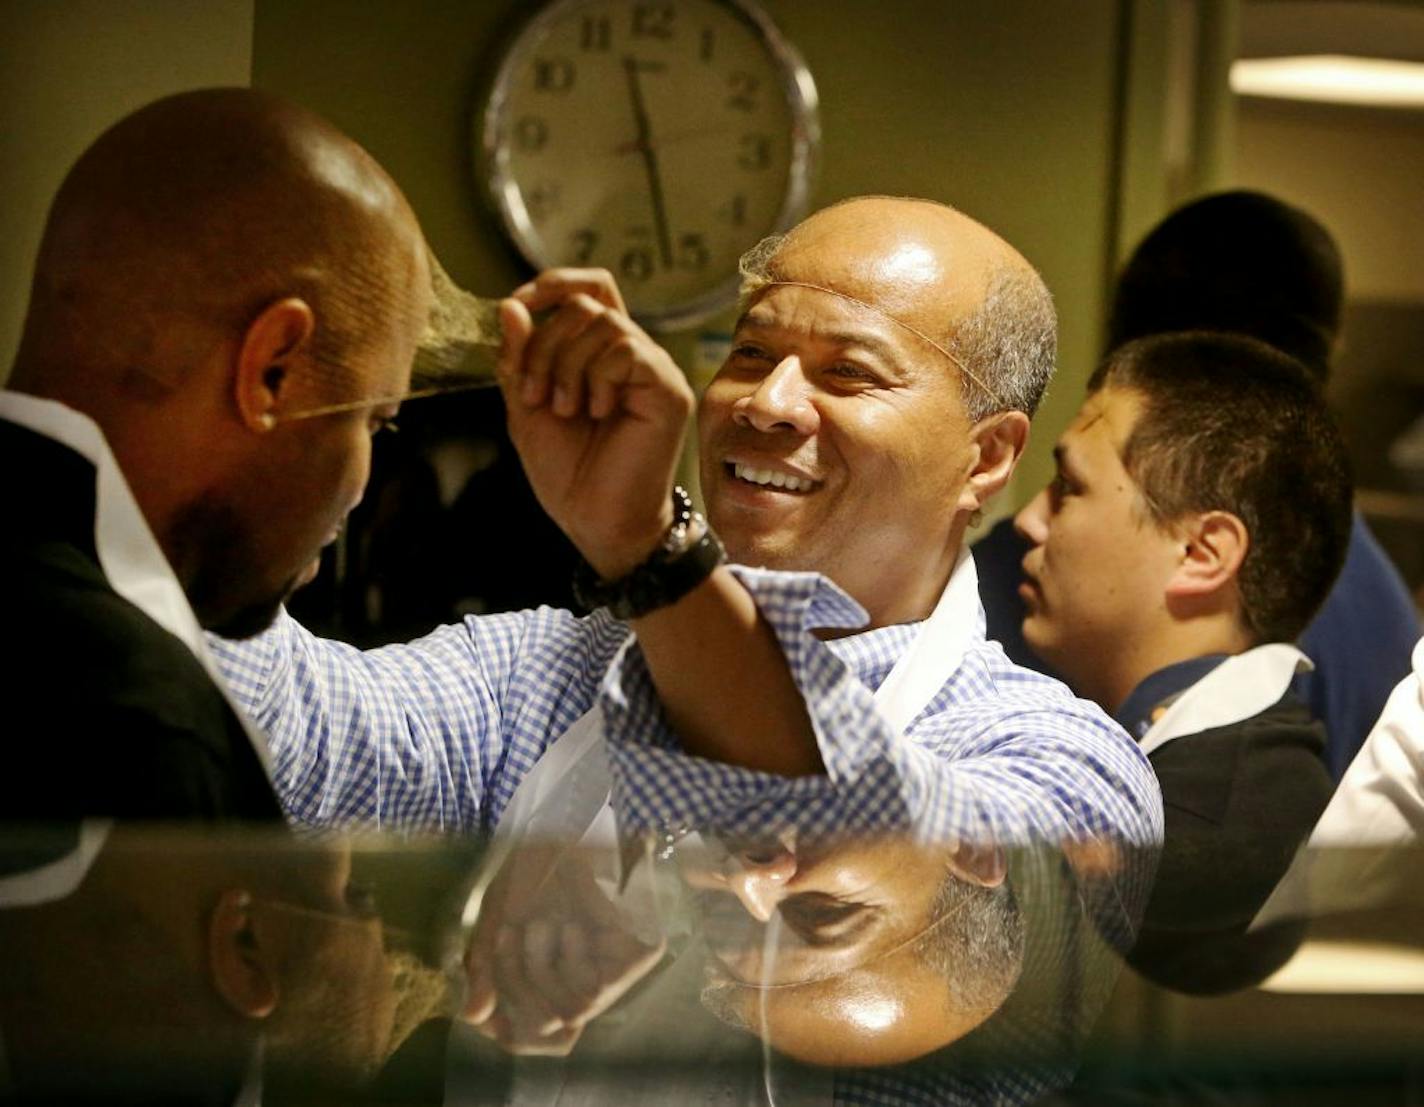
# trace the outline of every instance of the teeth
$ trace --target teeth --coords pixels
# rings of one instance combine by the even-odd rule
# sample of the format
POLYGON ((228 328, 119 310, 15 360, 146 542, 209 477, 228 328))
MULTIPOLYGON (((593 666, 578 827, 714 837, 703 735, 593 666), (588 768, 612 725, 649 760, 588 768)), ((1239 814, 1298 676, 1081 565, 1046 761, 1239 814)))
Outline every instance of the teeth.
POLYGON ((768 485, 794 492, 803 492, 812 490, 815 486, 815 482, 767 469, 758 469, 739 463, 733 463, 734 475, 739 479, 763 486, 768 485))

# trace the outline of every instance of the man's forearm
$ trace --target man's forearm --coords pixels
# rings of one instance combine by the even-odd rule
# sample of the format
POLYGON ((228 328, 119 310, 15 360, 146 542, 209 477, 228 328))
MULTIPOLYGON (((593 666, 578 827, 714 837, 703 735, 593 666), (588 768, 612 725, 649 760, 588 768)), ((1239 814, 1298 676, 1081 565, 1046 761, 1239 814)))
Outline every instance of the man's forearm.
POLYGON ((810 719, 777 638, 744 587, 724 565, 677 602, 634 621, 633 627, 666 715, 687 753, 732 765, 785 776, 807 776, 824 772, 810 719))

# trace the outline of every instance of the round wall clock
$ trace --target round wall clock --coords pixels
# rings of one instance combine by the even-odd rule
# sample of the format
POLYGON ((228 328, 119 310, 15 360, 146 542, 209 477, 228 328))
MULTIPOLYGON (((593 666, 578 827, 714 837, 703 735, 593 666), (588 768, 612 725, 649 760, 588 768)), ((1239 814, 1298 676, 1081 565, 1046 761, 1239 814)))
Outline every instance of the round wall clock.
POLYGON ((766 16, 746 0, 555 0, 522 29, 506 52, 477 125, 481 172, 508 234, 531 266, 602 266, 614 273, 632 311, 646 326, 663 329, 690 325, 729 305, 737 295, 737 258, 761 238, 792 226, 805 211, 819 135, 815 86, 803 62, 766 16))

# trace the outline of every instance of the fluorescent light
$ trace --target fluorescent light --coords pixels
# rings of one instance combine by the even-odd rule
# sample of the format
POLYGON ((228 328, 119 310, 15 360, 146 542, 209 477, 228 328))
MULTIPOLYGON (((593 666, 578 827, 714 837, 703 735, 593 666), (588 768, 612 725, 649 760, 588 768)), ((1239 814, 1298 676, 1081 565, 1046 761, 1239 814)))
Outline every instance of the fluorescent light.
POLYGON ((1245 59, 1234 61, 1230 75, 1231 90, 1241 95, 1366 105, 1424 108, 1424 63, 1338 55, 1312 55, 1308 56, 1245 59))
POLYGON ((1335 994, 1424 994, 1424 954, 1420 950, 1380 944, 1313 940, 1303 943, 1292 959, 1260 986, 1263 990, 1278 993, 1335 994))

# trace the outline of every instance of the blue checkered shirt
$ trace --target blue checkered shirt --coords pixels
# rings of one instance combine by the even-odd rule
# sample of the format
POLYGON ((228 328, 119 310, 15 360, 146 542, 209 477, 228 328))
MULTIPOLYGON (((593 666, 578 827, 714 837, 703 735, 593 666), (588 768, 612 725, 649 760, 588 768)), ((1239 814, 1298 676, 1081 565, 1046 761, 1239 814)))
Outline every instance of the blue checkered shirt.
POLYGON ((553 608, 468 618, 411 643, 364 651, 314 636, 284 613, 269 632, 242 643, 212 639, 218 664, 239 701, 269 734, 276 785, 293 820, 318 825, 352 823, 406 831, 490 831, 539 756, 598 700, 605 712, 619 823, 626 828, 690 828, 731 832, 909 831, 924 841, 1055 842, 1106 837, 1140 846, 1162 841, 1161 797, 1145 757, 1111 718, 1052 679, 1016 666, 985 636, 983 611, 960 664, 903 736, 877 713, 872 696, 917 631, 909 623, 820 642, 812 628, 862 625, 864 610, 823 576, 734 568, 780 639, 815 730, 827 775, 784 778, 684 755, 664 718, 644 661, 626 626, 599 612, 584 619, 553 608))
POLYGON ((581 619, 553 608, 464 619, 414 642, 365 651, 315 637, 285 614, 268 633, 246 642, 213 641, 214 652, 235 696, 269 735, 278 791, 295 821, 319 825, 358 824, 399 830, 490 831, 518 785, 549 745, 598 700, 605 712, 619 824, 626 830, 679 828, 752 833, 793 828, 807 834, 849 830, 906 831, 926 841, 971 840, 1018 844, 1108 837, 1135 846, 1161 842, 1160 794, 1147 761, 1121 728, 1092 703, 1074 698, 1061 683, 1013 665, 985 636, 982 609, 964 657, 905 735, 895 732, 878 713, 872 695, 914 637, 914 625, 898 625, 822 642, 812 629, 863 625, 864 610, 823 576, 734 568, 778 636, 807 707, 826 769, 825 776, 785 778, 687 756, 667 724, 636 640, 603 612, 581 619))
MULTIPOLYGON (((985 635, 982 607, 963 657, 905 734, 895 732, 879 714, 872 695, 913 640, 916 627, 902 624, 822 642, 813 629, 864 625, 864 610, 822 576, 733 567, 777 635, 804 698, 827 772, 821 777, 783 778, 688 756, 667 724, 639 648, 626 627, 600 612, 584 619, 553 609, 468 618, 409 644, 364 651, 315 637, 285 614, 268 633, 246 642, 213 641, 214 652, 234 694, 270 736, 277 789, 295 821, 320 825, 359 824, 390 829, 488 832, 497 825, 517 786, 551 743, 597 702, 605 713, 615 809, 621 827, 733 832, 903 831, 925 841, 970 840, 1020 846, 1106 838, 1126 846, 1127 863, 1100 897, 1106 909, 1082 902, 1101 934, 1119 948, 1130 940, 1150 887, 1152 852, 1163 836, 1160 793, 1146 758, 1114 721, 1052 679, 1014 665, 985 635)), ((976 1080, 961 1073, 868 1071, 838 1075, 835 1098, 842 1103, 1024 1103, 1066 1078, 1071 1066, 1006 1067, 976 1080)), ((1049 936, 1046 964, 1067 958, 1067 937, 1049 936)))

